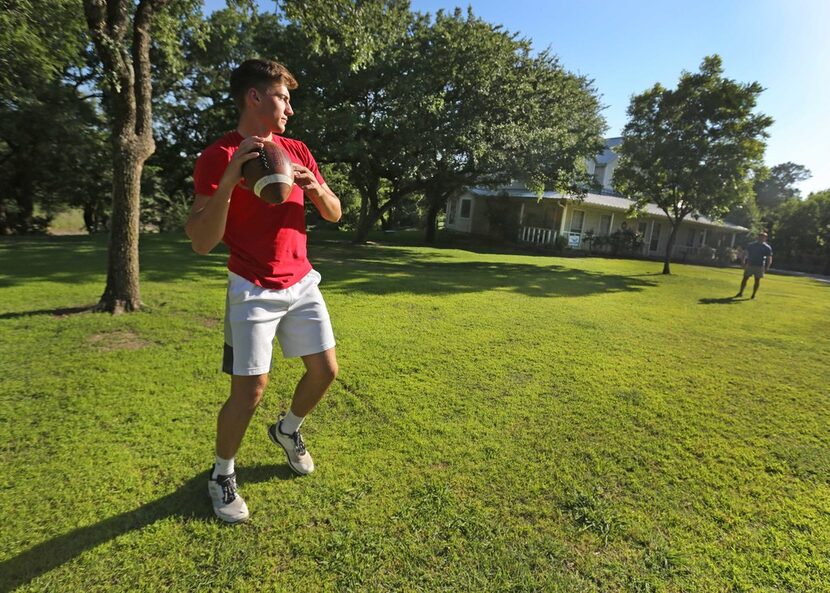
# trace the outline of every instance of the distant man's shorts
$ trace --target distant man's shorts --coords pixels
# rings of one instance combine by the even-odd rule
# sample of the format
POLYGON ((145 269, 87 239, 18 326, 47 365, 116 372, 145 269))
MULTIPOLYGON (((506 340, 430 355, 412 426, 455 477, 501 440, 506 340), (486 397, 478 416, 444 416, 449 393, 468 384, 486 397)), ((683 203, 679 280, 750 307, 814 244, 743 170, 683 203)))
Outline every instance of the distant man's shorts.
POLYGON ((744 271, 744 277, 754 276, 757 279, 763 278, 765 274, 765 266, 756 266, 748 265, 744 271))
POLYGON ((277 290, 263 288, 229 271, 224 328, 225 341, 222 371, 229 374, 247 376, 265 374, 271 369, 273 342, 277 337, 285 359, 319 353, 334 347, 335 342, 328 312, 322 295, 318 287, 321 277, 317 271, 312 270, 295 284, 285 289, 277 290))

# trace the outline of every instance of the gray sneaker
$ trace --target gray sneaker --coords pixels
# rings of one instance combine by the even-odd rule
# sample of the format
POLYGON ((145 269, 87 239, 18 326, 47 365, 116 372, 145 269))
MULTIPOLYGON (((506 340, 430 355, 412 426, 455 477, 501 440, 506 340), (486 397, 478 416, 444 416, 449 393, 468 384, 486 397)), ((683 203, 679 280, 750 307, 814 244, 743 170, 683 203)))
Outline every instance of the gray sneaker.
POLYGON ((237 491, 236 477, 235 473, 228 475, 220 475, 213 479, 213 467, 210 474, 211 476, 208 483, 208 493, 212 501, 214 511, 217 516, 224 521, 230 523, 237 523, 246 521, 249 517, 249 512, 246 504, 237 491))
POLYGON ((286 453, 288 464, 294 472, 300 475, 306 475, 314 472, 314 463, 311 456, 307 451, 303 440, 299 430, 290 435, 283 433, 280 429, 282 425, 282 418, 278 423, 272 424, 268 429, 269 436, 273 442, 281 446, 286 453))

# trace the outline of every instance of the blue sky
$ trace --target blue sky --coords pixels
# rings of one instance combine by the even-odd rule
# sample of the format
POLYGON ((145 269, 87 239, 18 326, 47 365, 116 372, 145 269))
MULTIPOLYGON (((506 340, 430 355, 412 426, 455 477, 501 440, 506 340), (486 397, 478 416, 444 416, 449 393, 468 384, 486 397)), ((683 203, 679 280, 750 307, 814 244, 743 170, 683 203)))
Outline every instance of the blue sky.
MULTIPOLYGON (((759 99, 758 110, 774 118, 765 159, 769 166, 790 161, 809 167, 814 177, 798 186, 804 194, 830 188, 830 88, 830 2, 824 0, 698 0, 685 2, 666 0, 601 0, 593 2, 573 0, 479 0, 463 2, 448 0, 411 0, 412 9, 423 13, 471 6, 475 15, 531 40, 536 51, 550 47, 568 70, 592 78, 606 108, 603 112, 608 124, 607 136, 618 136, 626 122, 626 110, 631 97, 658 82, 673 88, 682 70, 696 71, 705 55, 716 53, 722 56, 726 76, 742 82, 757 81, 766 89, 759 99)), ((209 11, 225 4, 220 0, 207 0, 209 11)), ((258 0, 264 10, 273 9, 273 2, 258 0)))
POLYGON ((683 2, 664 0, 603 0, 592 2, 573 0, 480 0, 464 3, 442 0, 412 0, 412 10, 434 13, 437 9, 472 6, 474 14, 531 40, 538 51, 549 46, 568 70, 592 78, 602 98, 609 136, 620 135, 627 120, 626 110, 632 95, 638 94, 658 82, 668 87, 674 87, 682 70, 697 71, 703 56, 716 53, 722 56, 726 76, 742 82, 757 81, 766 89, 759 99, 758 110, 774 118, 765 159, 768 165, 791 161, 809 167, 814 177, 798 186, 804 194, 830 188, 830 4, 825 0, 699 0, 683 2))

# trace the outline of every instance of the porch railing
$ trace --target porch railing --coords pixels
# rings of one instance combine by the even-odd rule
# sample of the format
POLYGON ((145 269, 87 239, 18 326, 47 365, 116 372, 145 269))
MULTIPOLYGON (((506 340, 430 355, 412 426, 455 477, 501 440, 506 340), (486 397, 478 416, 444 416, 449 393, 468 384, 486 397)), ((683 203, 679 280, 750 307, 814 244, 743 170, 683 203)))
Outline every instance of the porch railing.
POLYGON ((520 242, 542 245, 553 244, 558 234, 558 231, 548 228, 532 227, 528 226, 523 226, 519 228, 519 236, 518 238, 520 242))

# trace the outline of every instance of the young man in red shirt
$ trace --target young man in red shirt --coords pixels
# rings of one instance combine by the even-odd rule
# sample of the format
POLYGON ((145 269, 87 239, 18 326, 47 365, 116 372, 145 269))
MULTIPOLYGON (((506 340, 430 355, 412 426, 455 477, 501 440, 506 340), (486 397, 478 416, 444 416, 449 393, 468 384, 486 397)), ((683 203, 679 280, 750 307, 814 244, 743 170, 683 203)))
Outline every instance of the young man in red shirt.
POLYGON ((304 199, 309 198, 325 219, 336 223, 342 214, 339 200, 325 182, 310 151, 302 142, 284 137, 287 121, 293 114, 289 94, 298 84, 286 67, 269 60, 246 60, 231 74, 231 94, 240 112, 237 128, 206 148, 198 159, 194 170, 195 200, 185 229, 196 253, 207 254, 222 240, 229 249, 223 370, 231 376, 230 396, 220 410, 217 423, 216 460, 207 485, 216 515, 230 524, 247 520, 249 512, 237 489, 233 459, 266 387, 271 364, 273 339, 276 335, 285 357, 301 357, 306 369, 295 390, 289 412, 267 428, 270 439, 284 449, 291 469, 304 476, 315 469, 299 430, 304 418, 320 401, 338 372, 331 321, 318 286, 320 276, 307 260, 304 199), (294 186, 289 198, 282 204, 270 204, 258 198, 242 180, 242 165, 255 157, 265 141, 273 141, 287 152, 294 168, 294 186))

